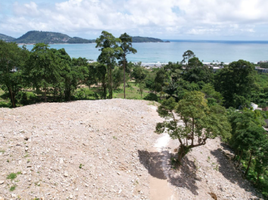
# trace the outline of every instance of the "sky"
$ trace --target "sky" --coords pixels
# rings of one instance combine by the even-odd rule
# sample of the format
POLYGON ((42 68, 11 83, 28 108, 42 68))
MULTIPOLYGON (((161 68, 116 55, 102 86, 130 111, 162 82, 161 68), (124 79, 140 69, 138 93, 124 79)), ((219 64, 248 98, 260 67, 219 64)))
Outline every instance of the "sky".
POLYGON ((64 33, 72 37, 76 36, 88 39, 94 39, 100 36, 102 30, 105 30, 118 37, 125 32, 132 36, 143 36, 154 37, 163 39, 194 40, 241 40, 245 41, 258 40, 268 41, 268 0, 32 0, 0 0, 0 33, 17 38, 31 30, 46 31, 50 31, 64 33))

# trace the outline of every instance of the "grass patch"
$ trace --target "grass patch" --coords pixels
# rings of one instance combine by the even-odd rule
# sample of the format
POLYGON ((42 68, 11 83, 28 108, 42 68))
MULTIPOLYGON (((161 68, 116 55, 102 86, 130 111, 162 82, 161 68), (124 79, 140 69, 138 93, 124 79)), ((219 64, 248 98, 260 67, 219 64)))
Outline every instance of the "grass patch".
POLYGON ((17 173, 10 173, 7 177, 7 179, 9 179, 13 180, 17 177, 17 173))
MULTIPOLYGON (((149 89, 145 88, 143 90, 142 98, 141 96, 139 87, 133 82, 129 82, 125 85, 127 85, 126 90, 126 99, 137 99, 142 100, 146 94, 147 95, 149 93, 149 89)), ((114 90, 113 97, 116 98, 124 98, 124 94, 123 85, 122 83, 119 88, 116 90, 114 90)))
POLYGON ((16 187, 14 184, 13 186, 11 186, 9 190, 12 191, 13 191, 17 188, 16 187))

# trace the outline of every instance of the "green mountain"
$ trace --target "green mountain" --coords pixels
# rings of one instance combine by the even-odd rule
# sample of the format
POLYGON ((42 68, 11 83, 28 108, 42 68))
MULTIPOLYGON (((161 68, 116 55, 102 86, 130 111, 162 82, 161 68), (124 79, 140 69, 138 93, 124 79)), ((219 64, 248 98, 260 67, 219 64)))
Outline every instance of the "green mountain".
POLYGON ((155 38, 147 37, 134 36, 133 38, 132 36, 132 41, 133 43, 137 43, 152 42, 165 42, 160 39, 155 38))
POLYGON ((32 43, 44 43, 48 44, 59 43, 91 43, 95 41, 91 40, 88 40, 76 37, 73 38, 65 34, 53 32, 37 31, 30 31, 28 32, 19 38, 14 40, 15 42, 19 43, 23 43, 27 44, 32 43))
MULTIPOLYGON (((28 44, 43 43, 49 44, 60 43, 71 43, 69 44, 76 43, 91 43, 95 42, 95 40, 91 40, 85 39, 78 37, 71 37, 65 34, 55 32, 37 31, 30 31, 16 39, 12 37, 4 35, 5 34, 0 34, 0 39, 4 40, 4 41, 28 44)), ((148 37, 133 36, 132 39, 133 43, 137 43, 156 42, 165 42, 160 39, 148 37)))
POLYGON ((10 42, 14 40, 15 38, 2 34, 0 34, 0 40, 7 41, 5 42, 10 42))

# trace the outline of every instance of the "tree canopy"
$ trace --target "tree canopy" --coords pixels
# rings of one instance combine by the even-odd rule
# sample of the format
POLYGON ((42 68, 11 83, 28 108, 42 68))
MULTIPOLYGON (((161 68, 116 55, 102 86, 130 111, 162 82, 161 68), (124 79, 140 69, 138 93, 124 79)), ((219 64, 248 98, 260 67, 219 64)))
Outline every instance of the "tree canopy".
POLYGON ((240 106, 248 106, 251 96, 252 91, 254 87, 255 76, 255 72, 254 67, 251 63, 248 62, 243 60, 238 60, 240 61, 233 62, 226 66, 217 73, 215 79, 215 89, 220 92, 223 96, 225 100, 224 105, 227 107, 232 107, 237 108, 240 106))
POLYGON ((226 116, 226 111, 222 106, 218 105, 208 106, 205 96, 202 92, 194 91, 193 92, 189 92, 184 95, 183 99, 176 103, 172 97, 167 100, 164 100, 162 104, 158 107, 158 112, 161 117, 165 117, 165 121, 162 123, 158 123, 156 127, 156 133, 162 133, 166 130, 172 139, 178 139, 180 144, 178 154, 178 162, 181 162, 182 158, 193 148, 201 145, 205 145, 208 138, 214 138, 217 136, 221 136, 224 138, 228 138, 230 135, 230 126, 226 116), (179 118, 182 120, 183 124, 179 124, 179 118))

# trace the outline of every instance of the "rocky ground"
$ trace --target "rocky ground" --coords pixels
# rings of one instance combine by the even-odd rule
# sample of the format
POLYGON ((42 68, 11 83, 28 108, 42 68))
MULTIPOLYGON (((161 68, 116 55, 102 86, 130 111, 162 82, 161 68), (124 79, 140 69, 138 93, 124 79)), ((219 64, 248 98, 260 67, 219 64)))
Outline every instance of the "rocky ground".
POLYGON ((255 192, 250 185, 233 166, 232 162, 228 159, 229 149, 220 143, 219 139, 209 140, 207 146, 195 148, 184 160, 184 164, 179 171, 172 169, 169 160, 178 144, 164 135, 157 135, 154 131, 156 123, 162 120, 158 115, 155 107, 151 102, 132 100, 112 99, 114 100, 84 101, 79 101, 67 103, 45 103, 27 106, 14 109, 0 108, 0 199, 32 199, 36 198, 43 199, 214 199, 248 199, 257 198, 255 192))

